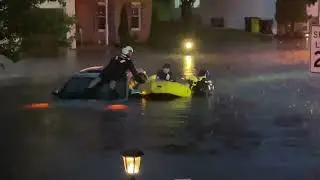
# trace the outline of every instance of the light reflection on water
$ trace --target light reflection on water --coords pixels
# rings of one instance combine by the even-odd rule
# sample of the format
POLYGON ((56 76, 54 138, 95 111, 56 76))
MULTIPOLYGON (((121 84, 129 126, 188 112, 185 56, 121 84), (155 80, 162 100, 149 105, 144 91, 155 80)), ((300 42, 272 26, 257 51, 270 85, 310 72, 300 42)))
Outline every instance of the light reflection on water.
POLYGON ((203 99, 181 98, 170 101, 152 101, 143 99, 139 102, 133 103, 129 105, 130 111, 126 112, 123 118, 128 122, 132 122, 126 127, 126 145, 134 143, 134 144, 142 147, 148 149, 148 148, 164 146, 168 144, 186 144, 194 138, 195 129, 203 127, 206 124, 212 124, 214 118, 211 118, 212 112, 209 108, 210 108, 207 100, 203 99), (141 105, 141 113, 138 114, 137 107, 141 105))
POLYGON ((142 100, 142 102, 143 112, 145 116, 152 119, 153 118, 161 117, 161 119, 172 118, 178 118, 183 114, 190 109, 191 98, 182 98, 174 100, 167 102, 169 101, 150 101, 142 100))
POLYGON ((191 55, 185 55, 187 56, 183 56, 183 75, 186 77, 190 77, 188 76, 194 75, 195 69, 195 64, 194 62, 195 58, 194 60, 195 57, 191 55))

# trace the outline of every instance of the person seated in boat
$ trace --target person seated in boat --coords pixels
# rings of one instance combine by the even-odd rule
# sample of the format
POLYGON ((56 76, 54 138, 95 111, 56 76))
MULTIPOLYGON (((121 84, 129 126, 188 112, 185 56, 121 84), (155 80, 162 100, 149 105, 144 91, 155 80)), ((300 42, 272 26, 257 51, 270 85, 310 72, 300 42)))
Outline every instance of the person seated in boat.
POLYGON ((209 79, 209 71, 205 70, 206 69, 202 69, 196 74, 198 75, 193 75, 186 77, 188 78, 183 78, 188 81, 191 86, 191 87, 196 85, 199 82, 203 80, 205 81, 209 79))
POLYGON ((170 64, 167 63, 163 65, 162 68, 163 69, 161 69, 157 72, 156 77, 158 80, 173 81, 174 81, 172 75, 171 68, 170 64))
POLYGON ((197 76, 196 81, 193 81, 191 87, 195 93, 208 92, 210 93, 211 92, 214 90, 214 87, 211 80, 209 80, 210 76, 210 75, 209 71, 205 69, 201 69, 198 73, 197 76))
POLYGON ((204 69, 202 69, 198 72, 197 79, 198 77, 198 81, 205 80, 205 81, 209 79, 210 74, 208 70, 204 69))

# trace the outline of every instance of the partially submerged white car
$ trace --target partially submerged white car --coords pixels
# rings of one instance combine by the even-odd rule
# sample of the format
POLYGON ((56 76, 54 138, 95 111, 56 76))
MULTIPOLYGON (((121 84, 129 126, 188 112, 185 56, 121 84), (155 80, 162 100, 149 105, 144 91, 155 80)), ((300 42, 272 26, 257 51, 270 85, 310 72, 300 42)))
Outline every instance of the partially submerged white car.
MULTIPOLYGON (((94 67, 89 67, 82 70, 75 74, 60 88, 52 92, 52 95, 59 99, 96 99, 108 101, 114 101, 115 99, 114 98, 110 98, 110 89, 107 84, 102 87, 102 88, 97 95, 93 98, 89 98, 85 96, 85 92, 87 88, 94 79, 98 78, 103 68, 103 66, 92 66, 94 67)), ((129 81, 132 77, 130 73, 128 73, 127 77, 123 79, 118 82, 115 90, 119 96, 116 100, 117 101, 123 101, 127 100, 129 96, 135 94, 139 94, 138 90, 134 92, 129 88, 129 81)))

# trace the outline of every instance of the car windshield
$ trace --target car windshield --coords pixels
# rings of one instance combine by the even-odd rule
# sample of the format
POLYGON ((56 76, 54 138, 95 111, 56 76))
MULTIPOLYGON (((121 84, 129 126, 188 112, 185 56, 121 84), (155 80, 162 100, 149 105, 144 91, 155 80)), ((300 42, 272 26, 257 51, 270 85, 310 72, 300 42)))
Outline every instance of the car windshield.
POLYGON ((88 87, 90 83, 94 78, 90 77, 72 77, 66 85, 63 90, 63 93, 69 94, 70 93, 81 93, 88 87))

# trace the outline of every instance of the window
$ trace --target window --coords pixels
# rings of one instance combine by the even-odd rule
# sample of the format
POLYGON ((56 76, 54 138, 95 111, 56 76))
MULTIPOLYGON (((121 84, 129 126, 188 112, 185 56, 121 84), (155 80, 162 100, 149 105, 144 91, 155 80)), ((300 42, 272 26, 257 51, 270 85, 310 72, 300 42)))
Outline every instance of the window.
POLYGON ((97 11, 97 27, 98 31, 105 31, 106 27, 106 6, 104 2, 98 2, 97 11))
POLYGON ((64 90, 65 93, 72 93, 83 92, 84 89, 89 86, 90 82, 95 78, 87 77, 72 77, 66 85, 63 90, 64 90))
POLYGON ((98 16, 105 17, 106 13, 106 10, 105 7, 106 9, 105 5, 98 5, 98 16))
POLYGON ((106 21, 105 23, 106 19, 103 17, 98 17, 98 31, 102 30, 103 32, 106 28, 106 21))
POLYGON ((131 5, 131 30, 135 31, 139 31, 141 28, 141 3, 137 2, 133 2, 131 5))
POLYGON ((90 84, 91 82, 94 78, 90 77, 72 77, 61 90, 60 93, 61 93, 60 96, 64 98, 80 98, 83 94, 85 90, 90 84))
MULTIPOLYGON (((195 0, 193 7, 194 8, 199 8, 200 4, 200 0, 195 0)), ((181 2, 181 0, 177 0, 173 1, 175 2, 175 8, 180 8, 181 2)))
POLYGON ((311 22, 312 25, 314 25, 318 24, 319 20, 319 19, 318 15, 317 17, 312 17, 311 22))

